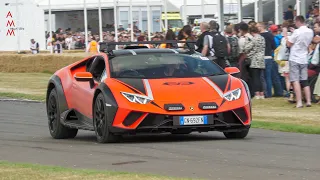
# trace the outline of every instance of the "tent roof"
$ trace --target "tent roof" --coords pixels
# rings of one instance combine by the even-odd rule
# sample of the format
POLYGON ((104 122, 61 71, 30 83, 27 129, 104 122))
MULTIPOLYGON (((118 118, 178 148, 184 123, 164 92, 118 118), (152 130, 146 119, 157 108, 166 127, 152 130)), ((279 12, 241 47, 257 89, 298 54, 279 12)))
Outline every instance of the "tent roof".
MULTIPOLYGON (((51 9, 54 10, 76 10, 83 9, 83 4, 84 0, 51 0, 51 9)), ((167 8, 169 12, 176 11, 180 11, 180 8, 183 4, 184 0, 167 0, 167 8)), ((46 10, 50 8, 48 6, 49 4, 49 0, 30 0, 32 1, 38 5, 46 10)), ((88 9, 94 8, 94 9, 98 8, 98 4, 99 0, 85 0, 88 9)), ((101 0, 102 7, 105 8, 113 8, 114 2, 113 0, 101 0)), ((148 0, 132 0, 134 6, 146 6, 148 0)), ((152 5, 156 5, 160 6, 163 5, 164 0, 149 0, 151 6, 152 5)), ((129 6, 129 0, 117 0, 119 6, 129 6)), ((196 0, 187 0, 187 4, 190 5, 200 5, 201 1, 200 0, 194 1, 196 0)), ((205 5, 206 4, 217 4, 217 0, 204 0, 205 5)), ((224 3, 236 3, 239 1, 237 0, 224 0, 224 3)), ((254 0, 243 0, 243 5, 254 2, 254 0)))
MULTIPOLYGON (((69 1, 63 0, 51 0, 51 8, 53 11, 56 10, 76 10, 83 9, 84 7, 84 0, 67 0, 69 1)), ((99 0, 85 0, 87 9, 97 9, 98 7, 99 0)), ((46 10, 50 9, 49 8, 49 0, 33 0, 34 2, 35 3, 46 10)), ((114 4, 114 0, 101 0, 101 4, 102 8, 113 8, 114 4)), ((147 0, 132 0, 134 6, 146 6, 147 2, 147 0)), ((163 1, 161 0, 149 0, 150 5, 153 6, 159 6, 163 5, 163 1)), ((117 0, 117 5, 120 6, 129 6, 129 0, 117 0)), ((170 9, 179 10, 179 9, 170 3, 168 2, 167 7, 168 5, 168 10, 170 9)))

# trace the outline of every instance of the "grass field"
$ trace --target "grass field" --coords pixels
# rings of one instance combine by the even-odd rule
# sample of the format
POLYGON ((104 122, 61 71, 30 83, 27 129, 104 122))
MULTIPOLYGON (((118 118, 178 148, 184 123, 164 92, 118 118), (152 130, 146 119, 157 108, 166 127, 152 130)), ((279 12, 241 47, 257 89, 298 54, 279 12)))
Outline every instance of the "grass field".
MULTIPOLYGON (((285 98, 271 98, 273 99, 257 100, 253 100, 253 127, 260 128, 283 131, 290 132, 295 132, 313 134, 320 134, 320 121, 318 120, 320 116, 319 105, 314 105, 310 108, 295 109, 293 104, 288 103, 285 98)), ((52 74, 38 73, 0 73, 0 96, 3 97, 17 98, 21 99, 44 100, 48 80, 52 74), (23 80, 19 80, 22 78, 23 76, 23 80)))
POLYGON ((26 164, 22 164, 3 162, 0 161, 0 180, 48 180, 46 179, 55 180, 59 180, 63 179, 72 180, 92 180, 90 179, 99 180, 105 179, 110 180, 188 180, 181 178, 174 178, 152 175, 148 175, 131 173, 119 172, 100 171, 86 170, 78 170, 59 167, 49 166, 45 166, 26 164))

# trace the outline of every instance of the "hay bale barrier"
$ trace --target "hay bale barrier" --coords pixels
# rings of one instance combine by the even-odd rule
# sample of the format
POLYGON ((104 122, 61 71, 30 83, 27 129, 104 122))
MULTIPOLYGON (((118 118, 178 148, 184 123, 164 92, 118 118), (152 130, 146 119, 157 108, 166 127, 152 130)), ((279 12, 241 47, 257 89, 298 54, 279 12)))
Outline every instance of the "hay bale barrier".
MULTIPOLYGON (((78 49, 74 50, 64 50, 63 52, 64 54, 75 53, 82 53, 85 51, 82 49, 78 49)), ((18 54, 17 51, 0 51, 0 54, 18 54)), ((46 50, 40 50, 40 54, 50 54, 50 51, 46 50)), ((21 51, 20 54, 31 54, 31 51, 21 51)))
POLYGON ((10 54, 0 53, 0 72, 11 73, 53 73, 59 69, 70 64, 83 59, 84 58, 90 56, 90 54, 84 53, 78 53, 56 54, 39 54, 35 55, 31 54, 10 54))

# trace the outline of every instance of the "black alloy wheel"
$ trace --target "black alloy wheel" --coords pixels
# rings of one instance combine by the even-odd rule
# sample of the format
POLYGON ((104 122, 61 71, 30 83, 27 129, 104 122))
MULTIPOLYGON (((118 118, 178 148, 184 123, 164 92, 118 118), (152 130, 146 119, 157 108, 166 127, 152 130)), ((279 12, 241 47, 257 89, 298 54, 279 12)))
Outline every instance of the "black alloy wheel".
POLYGON ((57 116, 58 112, 57 107, 57 103, 56 99, 54 95, 50 94, 49 98, 48 99, 48 105, 47 109, 48 115, 48 121, 50 122, 48 122, 50 133, 52 133, 56 132, 57 128, 57 116))
POLYGON ((106 103, 103 94, 100 93, 97 97, 94 103, 93 115, 93 119, 94 127, 98 143, 109 143, 116 142, 119 140, 119 136, 115 135, 114 134, 110 132, 110 125, 108 121, 107 111, 106 107, 106 103))
POLYGON ((47 109, 48 123, 50 134, 53 138, 58 139, 74 138, 77 135, 78 129, 73 129, 63 126, 60 121, 61 116, 60 115, 59 105, 57 93, 55 89, 52 89, 49 95, 47 102, 47 109))
POLYGON ((224 134, 227 139, 243 139, 247 136, 249 132, 249 128, 238 132, 224 132, 224 134))

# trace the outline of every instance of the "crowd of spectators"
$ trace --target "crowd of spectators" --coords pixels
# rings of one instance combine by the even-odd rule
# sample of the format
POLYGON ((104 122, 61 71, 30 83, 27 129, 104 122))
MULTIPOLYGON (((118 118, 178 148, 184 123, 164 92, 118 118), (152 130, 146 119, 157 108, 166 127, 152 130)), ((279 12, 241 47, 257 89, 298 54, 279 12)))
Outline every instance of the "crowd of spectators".
MULTIPOLYGON (((295 107, 299 108, 303 107, 303 100, 305 101, 306 107, 310 107, 312 102, 316 103, 320 95, 320 79, 319 74, 320 68, 319 63, 311 63, 312 58, 319 57, 318 45, 320 42, 320 27, 319 2, 315 2, 309 10, 306 16, 296 16, 295 8, 290 5, 284 15, 284 23, 277 25, 270 22, 256 22, 252 21, 248 23, 231 24, 226 26, 224 32, 219 32, 219 24, 214 21, 200 23, 200 33, 192 30, 195 25, 186 25, 178 32, 174 32, 169 29, 167 33, 161 32, 151 33, 151 41, 174 40, 188 40, 197 41, 196 46, 196 50, 215 62, 223 68, 227 66, 238 67, 241 71, 239 76, 247 82, 252 92, 252 96, 256 99, 262 99, 274 97, 287 97, 290 103, 296 103, 295 107), (213 44, 216 38, 221 38, 222 35, 226 40, 226 54, 221 53, 220 56, 217 52, 223 51, 213 44), (286 48, 287 53, 287 59, 279 58, 279 53, 286 48), (303 91, 305 95, 303 99, 302 95, 303 91)), ((81 32, 73 32, 69 29, 63 30, 59 28, 56 32, 53 32, 53 38, 49 39, 49 32, 47 35, 47 44, 49 49, 53 45, 55 53, 62 53, 62 49, 70 50, 75 49, 86 49, 90 52, 94 53, 99 52, 99 42, 115 42, 115 31, 103 32, 103 40, 100 40, 99 34, 92 34, 89 32, 88 47, 85 46, 85 34, 81 32)), ((131 31, 120 26, 117 31, 118 37, 118 42, 127 42, 131 41, 131 31)), ((148 41, 148 31, 142 32, 134 25, 133 41, 148 41)), ((176 48, 169 44, 155 45, 147 45, 151 48, 176 48)), ((179 44, 179 48, 186 48, 186 44, 179 44)))

